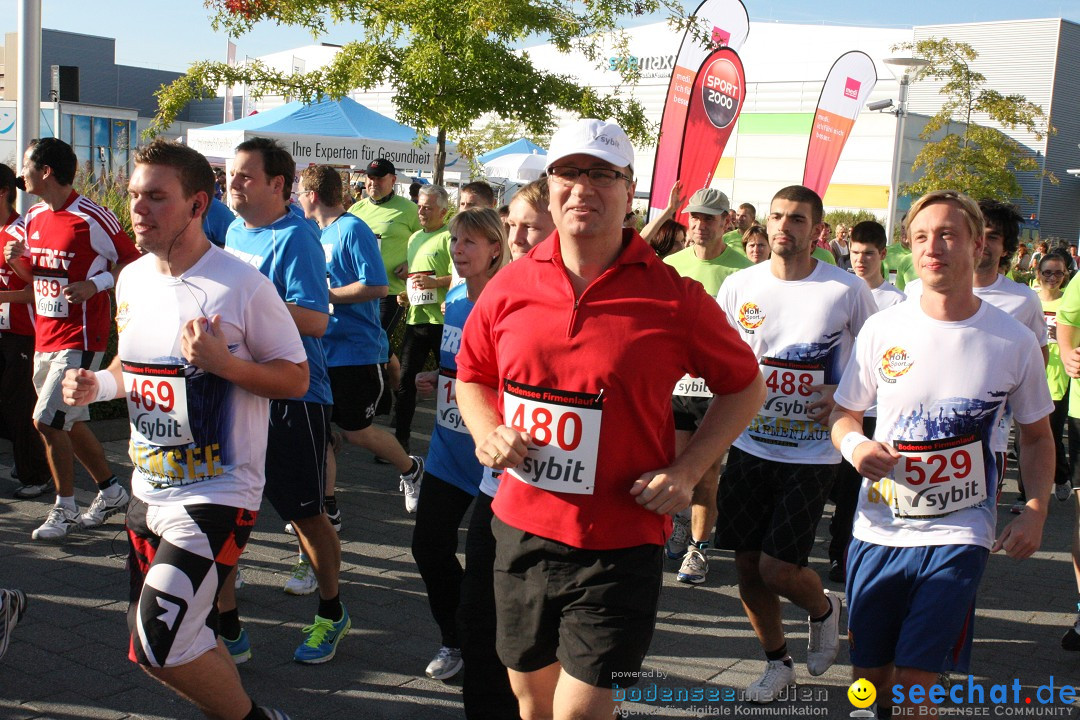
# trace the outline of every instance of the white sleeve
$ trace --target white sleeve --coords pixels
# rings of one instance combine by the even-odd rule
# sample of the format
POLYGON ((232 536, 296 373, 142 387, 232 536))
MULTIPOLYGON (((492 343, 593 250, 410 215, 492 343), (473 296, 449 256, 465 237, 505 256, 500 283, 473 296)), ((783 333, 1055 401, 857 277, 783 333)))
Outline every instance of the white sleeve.
POLYGON ((1023 324, 1031 330, 1035 335, 1040 347, 1045 347, 1048 343, 1048 334, 1046 322, 1040 301, 1035 293, 1029 289, 1030 292, 1026 294, 1023 317, 1023 324))
POLYGON ((295 324, 286 306, 269 280, 261 276, 257 278, 257 284, 244 309, 244 335, 246 344, 253 360, 260 363, 278 359, 285 359, 295 363, 307 361, 307 355, 295 324))
POLYGON ((1054 412, 1054 405, 1049 391, 1040 347, 1029 341, 1033 338, 1028 337, 1027 351, 1018 353, 1020 359, 1019 382, 1009 396, 1008 404, 1015 420, 1023 424, 1033 423, 1054 412))
POLYGON ((857 411, 865 411, 877 403, 877 384, 874 372, 873 351, 874 344, 873 331, 874 323, 869 328, 865 328, 856 336, 854 348, 848 360, 834 396, 835 402, 843 407, 857 411))

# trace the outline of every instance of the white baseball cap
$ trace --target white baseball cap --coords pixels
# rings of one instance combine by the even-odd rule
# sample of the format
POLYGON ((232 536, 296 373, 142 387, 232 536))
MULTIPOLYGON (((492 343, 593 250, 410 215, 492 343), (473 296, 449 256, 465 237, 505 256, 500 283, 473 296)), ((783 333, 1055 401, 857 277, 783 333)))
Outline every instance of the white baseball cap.
POLYGON ((549 168, 568 156, 582 154, 598 158, 610 163, 616 167, 632 167, 634 159, 634 150, 628 137, 621 127, 612 120, 604 121, 592 118, 583 118, 563 126, 553 135, 547 157, 546 168, 549 168))

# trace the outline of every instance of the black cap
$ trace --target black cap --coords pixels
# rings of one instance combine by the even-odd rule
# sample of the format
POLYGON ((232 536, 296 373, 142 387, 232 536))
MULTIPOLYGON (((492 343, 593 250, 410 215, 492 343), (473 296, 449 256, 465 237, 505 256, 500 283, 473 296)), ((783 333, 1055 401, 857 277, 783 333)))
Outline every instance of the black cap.
POLYGON ((396 175, 396 170, 392 162, 384 158, 380 158, 371 162, 367 167, 366 171, 368 175, 379 178, 391 174, 396 175))

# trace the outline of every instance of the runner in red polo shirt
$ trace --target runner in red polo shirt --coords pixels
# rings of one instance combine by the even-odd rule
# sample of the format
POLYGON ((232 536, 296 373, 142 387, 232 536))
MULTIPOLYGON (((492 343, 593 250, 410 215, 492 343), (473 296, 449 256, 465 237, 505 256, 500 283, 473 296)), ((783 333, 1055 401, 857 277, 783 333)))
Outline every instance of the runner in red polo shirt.
POLYGON ((28 211, 25 218, 26 240, 7 242, 4 252, 10 266, 23 280, 33 283, 37 319, 34 368, 34 383, 39 393, 33 419, 45 442, 46 453, 57 489, 57 502, 45 521, 32 535, 33 539, 62 540, 75 526, 94 527, 126 506, 129 496, 108 467, 101 444, 86 425, 89 410, 64 405, 60 385, 66 369, 100 370, 109 337, 111 306, 107 291, 124 265, 140 257, 136 247, 113 214, 72 190, 78 159, 69 145, 53 137, 32 141, 25 154, 22 174, 27 192, 37 195, 43 200, 28 211), (80 515, 74 499, 74 455, 78 456, 100 489, 89 509, 80 515))
POLYGON ((508 669, 523 717, 555 717, 600 718, 614 714, 613 685, 633 685, 651 640, 661 579, 662 546, 671 523, 668 513, 688 507, 694 485, 750 420, 765 395, 756 362, 701 286, 664 265, 635 231, 620 228, 633 199, 632 148, 624 132, 614 124, 586 118, 561 129, 552 140, 548 170, 551 209, 557 232, 493 278, 471 313, 458 358, 458 403, 484 465, 506 470, 495 499, 497 650, 508 669), (676 458, 670 396, 676 381, 687 373, 704 378, 717 397, 687 449, 676 458))

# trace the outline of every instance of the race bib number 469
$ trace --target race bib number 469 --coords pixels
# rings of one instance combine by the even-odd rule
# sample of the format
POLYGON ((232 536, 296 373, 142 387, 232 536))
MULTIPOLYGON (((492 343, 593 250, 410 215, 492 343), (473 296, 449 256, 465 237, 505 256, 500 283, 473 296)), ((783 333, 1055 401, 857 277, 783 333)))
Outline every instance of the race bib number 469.
POLYGON ((510 475, 525 483, 548 491, 573 494, 593 494, 597 469, 598 447, 602 416, 602 396, 531 386, 505 379, 503 389, 504 423, 514 429, 528 433, 532 439, 526 457, 517 468, 507 469, 510 475))
POLYGON ((897 441, 892 444, 902 456, 893 473, 893 510, 896 517, 932 517, 945 515, 980 503, 987 498, 987 481, 982 444, 974 434, 952 438, 924 441, 897 441))
POLYGON ((146 444, 167 447, 190 444, 193 440, 189 416, 184 368, 177 365, 144 364, 123 362, 122 369, 130 422, 133 438, 146 444))

